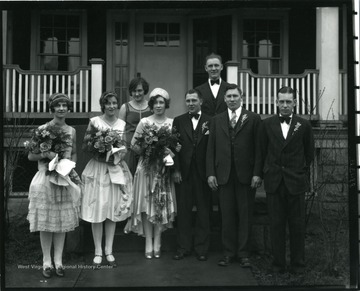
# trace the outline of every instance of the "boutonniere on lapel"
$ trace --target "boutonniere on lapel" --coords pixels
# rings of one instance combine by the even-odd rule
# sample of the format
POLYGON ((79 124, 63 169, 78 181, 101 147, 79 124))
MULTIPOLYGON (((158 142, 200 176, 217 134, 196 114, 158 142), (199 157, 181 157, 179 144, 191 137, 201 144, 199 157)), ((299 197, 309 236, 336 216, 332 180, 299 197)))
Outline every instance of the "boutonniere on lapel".
POLYGON ((299 122, 297 122, 295 126, 294 130, 292 134, 293 135, 298 131, 302 124, 299 122))
POLYGON ((203 123, 202 126, 202 134, 205 135, 209 135, 209 132, 208 121, 207 121, 203 123))
POLYGON ((246 114, 245 113, 242 117, 240 125, 240 127, 242 127, 244 123, 248 118, 248 115, 246 114))

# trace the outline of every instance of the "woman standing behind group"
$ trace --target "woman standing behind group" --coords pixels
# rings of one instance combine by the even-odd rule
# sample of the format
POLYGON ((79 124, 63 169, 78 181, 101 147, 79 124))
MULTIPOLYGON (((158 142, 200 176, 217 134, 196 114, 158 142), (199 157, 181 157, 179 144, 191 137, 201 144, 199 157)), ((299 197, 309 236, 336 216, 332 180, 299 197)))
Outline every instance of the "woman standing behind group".
MULTIPOLYGON (((145 235, 145 257, 150 260, 153 256, 160 259, 161 251, 161 232, 167 228, 172 226, 176 212, 176 203, 174 187, 169 168, 165 168, 163 162, 164 156, 158 155, 156 162, 149 162, 148 156, 144 152, 149 140, 153 140, 152 144, 156 145, 158 137, 154 138, 160 130, 164 131, 171 132, 173 119, 168 118, 165 113, 170 101, 169 94, 163 89, 159 88, 155 88, 150 94, 149 106, 153 113, 151 116, 142 118, 137 127, 131 143, 135 152, 139 154, 140 158, 134 178, 134 200, 132 217, 129 220, 125 228, 126 232, 132 231, 140 235, 145 235), (138 143, 141 138, 144 142, 142 144, 138 143)), ((167 148, 160 148, 159 153, 171 154, 171 150, 167 148)))
POLYGON ((116 226, 116 222, 125 220, 131 215, 132 189, 132 176, 124 160, 124 156, 125 146, 121 147, 117 146, 117 154, 113 151, 115 144, 106 149, 105 143, 121 138, 125 128, 125 122, 117 117, 119 102, 117 94, 113 92, 104 92, 100 98, 100 104, 103 115, 91 118, 84 140, 84 149, 93 154, 93 156, 86 166, 82 174, 82 180, 84 184, 84 190, 82 202, 81 215, 82 219, 91 223, 95 250, 93 264, 99 266, 102 262, 102 257, 103 253, 102 248, 103 222, 105 225, 105 256, 108 263, 111 267, 116 267, 116 263, 113 254, 113 243, 116 226), (104 136, 107 131, 107 137, 104 136))
MULTIPOLYGON (((128 103, 125 103, 121 106, 119 114, 119 118, 126 122, 125 131, 125 141, 130 144, 131 141, 135 132, 135 130, 139 122, 143 117, 147 117, 152 114, 149 106, 147 101, 145 97, 149 90, 149 85, 147 81, 140 77, 132 79, 129 85, 129 93, 132 98, 128 103)), ((138 161, 138 156, 133 150, 129 150, 125 157, 125 160, 132 174, 134 175, 138 161)))

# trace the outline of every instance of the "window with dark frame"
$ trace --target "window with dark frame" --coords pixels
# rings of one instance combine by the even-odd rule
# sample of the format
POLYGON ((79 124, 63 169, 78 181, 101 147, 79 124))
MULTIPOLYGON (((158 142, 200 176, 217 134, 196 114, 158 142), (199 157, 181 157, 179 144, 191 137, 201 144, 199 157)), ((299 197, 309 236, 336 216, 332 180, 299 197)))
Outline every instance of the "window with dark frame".
POLYGON ((80 14, 64 14, 43 12, 40 16, 40 39, 39 37, 40 46, 39 44, 40 70, 63 71, 72 71, 76 69, 80 66, 81 54, 80 14))
POLYGON ((180 47, 180 23, 167 23, 161 22, 163 23, 144 23, 144 47, 180 47))
POLYGON ((278 19, 243 19, 243 33, 242 56, 242 67, 251 69, 254 73, 261 74, 280 74, 281 72, 282 61, 281 42, 281 21, 278 19))

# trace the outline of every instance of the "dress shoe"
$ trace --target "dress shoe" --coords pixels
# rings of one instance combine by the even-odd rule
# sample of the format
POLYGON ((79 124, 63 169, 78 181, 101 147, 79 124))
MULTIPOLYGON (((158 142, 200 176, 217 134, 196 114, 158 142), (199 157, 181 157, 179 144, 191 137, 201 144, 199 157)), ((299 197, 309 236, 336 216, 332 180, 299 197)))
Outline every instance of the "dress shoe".
POLYGON ((61 265, 57 267, 56 266, 55 271, 56 275, 60 277, 64 277, 65 274, 64 269, 62 265, 61 265))
POLYGON ((179 251, 177 251, 175 255, 173 257, 174 260, 180 260, 185 259, 183 258, 189 255, 189 253, 180 251, 179 251))
POLYGON ((205 255, 197 255, 197 260, 200 261, 207 261, 208 259, 209 258, 205 255))
POLYGON ((228 256, 224 256, 223 258, 218 261, 218 265, 221 266, 226 267, 232 263, 234 259, 233 258, 228 256))
POLYGON ((153 252, 152 251, 150 252, 145 252, 145 258, 148 259, 152 259, 153 257, 153 252))
POLYGON ((117 266, 114 256, 112 254, 112 253, 104 255, 106 256, 106 259, 108 263, 108 265, 114 268, 118 267, 117 266), (113 261, 112 259, 113 258, 113 261))
POLYGON ((240 259, 240 264, 242 268, 250 268, 251 266, 249 258, 245 257, 241 258, 240 259))
POLYGON ((154 251, 154 256, 157 260, 158 259, 161 257, 161 250, 157 250, 159 251, 154 251))
POLYGON ((93 260, 93 264, 96 268, 97 267, 101 266, 102 260, 102 255, 95 255, 93 260))
POLYGON ((44 267, 42 273, 45 278, 51 278, 52 274, 52 268, 50 267, 44 267))

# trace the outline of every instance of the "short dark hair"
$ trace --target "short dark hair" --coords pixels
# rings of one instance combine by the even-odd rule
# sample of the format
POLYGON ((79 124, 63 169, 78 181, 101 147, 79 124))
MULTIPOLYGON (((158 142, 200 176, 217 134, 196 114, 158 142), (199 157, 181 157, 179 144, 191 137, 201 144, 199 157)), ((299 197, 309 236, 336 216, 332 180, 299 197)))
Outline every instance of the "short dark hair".
POLYGON ((190 94, 197 94, 198 98, 202 100, 203 100, 203 96, 202 96, 201 92, 196 89, 192 89, 188 90, 185 94, 185 99, 187 95, 190 94))
POLYGON ((141 84, 143 88, 144 92, 144 96, 145 95, 148 93, 149 89, 149 84, 144 78, 140 77, 133 78, 130 83, 128 88, 130 96, 132 92, 135 91, 137 86, 141 84))
POLYGON ((53 93, 49 98, 49 108, 52 114, 53 112, 54 114, 55 110, 54 108, 61 102, 65 102, 67 105, 68 110, 71 110, 72 108, 72 103, 67 95, 63 93, 53 93))
POLYGON ((225 93, 224 95, 226 95, 226 93, 228 90, 232 90, 234 89, 238 90, 238 91, 240 94, 241 97, 243 94, 243 93, 239 86, 235 84, 230 84, 226 86, 225 93))
POLYGON ((113 91, 105 91, 107 92, 103 92, 99 100, 100 105, 102 113, 104 113, 105 109, 105 105, 108 101, 109 98, 114 97, 116 98, 118 105, 118 109, 120 106, 120 100, 117 94, 113 91))
POLYGON ((170 100, 165 98, 164 97, 160 95, 158 95, 150 97, 149 102, 148 100, 148 105, 152 111, 154 106, 155 101, 158 97, 162 97, 164 99, 165 103, 165 107, 166 109, 169 108, 170 102, 170 100))
POLYGON ((278 94, 291 94, 293 95, 293 99, 297 99, 296 98, 295 90, 288 86, 284 86, 282 87, 278 90, 277 95, 278 97, 278 94))
POLYGON ((208 55, 205 57, 205 66, 206 64, 209 59, 213 59, 215 58, 219 60, 222 65, 222 57, 219 55, 215 53, 212 53, 208 55))

